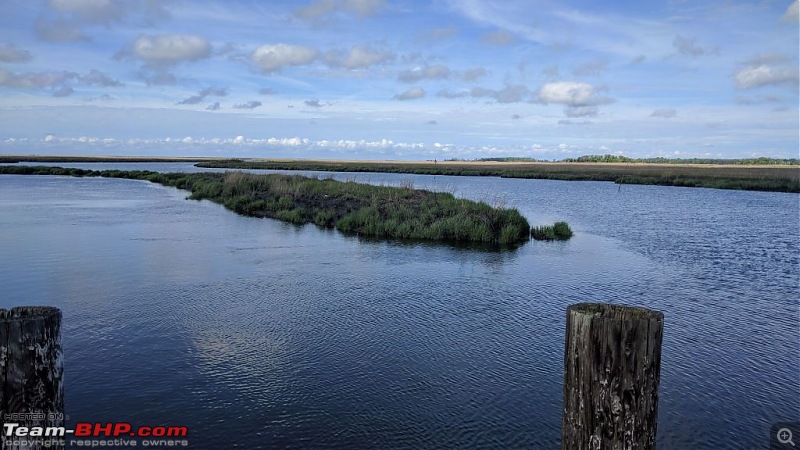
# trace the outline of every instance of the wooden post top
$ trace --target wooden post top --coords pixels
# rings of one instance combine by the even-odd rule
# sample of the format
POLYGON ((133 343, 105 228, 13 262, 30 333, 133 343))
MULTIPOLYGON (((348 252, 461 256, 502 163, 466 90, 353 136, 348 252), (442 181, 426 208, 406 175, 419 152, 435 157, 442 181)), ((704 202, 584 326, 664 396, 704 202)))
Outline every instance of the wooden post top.
POLYGON ((0 320, 31 320, 51 318, 56 316, 61 317, 61 312, 58 308, 49 306, 26 306, 24 307, 14 307, 10 310, 4 309, 0 309, 0 320))
POLYGON ((568 306, 567 311, 571 314, 576 314, 617 321, 646 320, 652 320, 663 321, 664 316, 662 312, 656 311, 641 307, 622 305, 616 305, 601 303, 580 303, 568 306))

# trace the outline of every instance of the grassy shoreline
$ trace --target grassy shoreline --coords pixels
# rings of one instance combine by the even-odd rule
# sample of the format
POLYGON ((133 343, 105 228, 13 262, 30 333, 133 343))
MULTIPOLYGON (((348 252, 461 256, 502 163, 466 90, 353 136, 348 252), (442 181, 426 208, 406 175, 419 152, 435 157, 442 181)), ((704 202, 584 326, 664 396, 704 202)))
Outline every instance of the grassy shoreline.
POLYGON ((261 175, 238 172, 216 173, 162 173, 149 171, 91 170, 38 166, 0 166, 0 174, 35 175, 63 175, 81 177, 102 177, 144 180, 191 191, 190 199, 206 199, 220 204, 241 215, 272 218, 297 224, 313 223, 324 228, 334 228, 346 233, 385 238, 430 240, 460 243, 484 243, 511 246, 529 241, 530 225, 516 209, 490 207, 486 203, 457 198, 450 194, 400 187, 376 186, 358 183, 280 174, 261 175))
POLYGON ((800 167, 792 165, 725 165, 703 164, 605 163, 577 162, 568 163, 544 162, 445 161, 441 162, 423 161, 341 161, 319 160, 233 160, 197 162, 198 167, 244 169, 301 170, 349 172, 374 172, 461 176, 492 176, 508 178, 547 179, 577 181, 610 181, 619 184, 635 184, 784 192, 800 193, 800 167))
POLYGON ((380 161, 344 160, 253 159, 239 159, 212 157, 152 157, 96 156, 0 155, 0 163, 35 162, 191 162, 200 167, 240 169, 309 170, 320 171, 406 173, 415 174, 463 176, 489 176, 514 178, 550 179, 576 181, 609 181, 619 184, 637 184, 800 193, 800 166, 793 164, 774 164, 778 159, 767 164, 744 164, 747 160, 728 160, 725 164, 703 163, 693 163, 682 160, 667 160, 657 163, 638 160, 631 162, 596 162, 592 160, 571 162, 541 162, 529 161, 519 158, 501 158, 497 160, 459 161, 380 161))

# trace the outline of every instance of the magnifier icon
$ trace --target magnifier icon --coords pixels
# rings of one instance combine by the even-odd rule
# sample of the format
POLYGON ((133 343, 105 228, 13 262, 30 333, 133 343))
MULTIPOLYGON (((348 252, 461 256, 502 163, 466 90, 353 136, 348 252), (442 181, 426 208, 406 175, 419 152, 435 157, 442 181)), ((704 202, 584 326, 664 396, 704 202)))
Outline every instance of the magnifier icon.
POLYGON ((792 439, 793 439, 792 431, 787 428, 781 428, 777 433, 777 439, 780 444, 790 444, 793 448, 795 445, 792 439))

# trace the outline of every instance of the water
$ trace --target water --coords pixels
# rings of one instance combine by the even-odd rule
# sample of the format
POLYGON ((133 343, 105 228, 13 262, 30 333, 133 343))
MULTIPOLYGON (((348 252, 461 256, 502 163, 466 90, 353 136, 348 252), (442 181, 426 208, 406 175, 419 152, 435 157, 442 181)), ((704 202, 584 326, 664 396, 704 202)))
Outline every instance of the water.
MULTIPOLYGON (((186 192, 141 181, 0 175, 0 307, 46 303, 63 309, 67 413, 72 421, 125 421, 137 425, 187 425, 191 448, 498 448, 558 448, 560 440, 565 307, 584 300, 636 304, 665 312, 658 437, 660 449, 766 448, 772 422, 800 419, 800 247, 798 195, 648 186, 618 186, 608 183, 377 174, 336 174, 337 178, 447 190, 464 197, 517 207, 534 225, 567 219, 577 235, 566 243, 532 242, 510 252, 493 252, 445 245, 364 240, 311 226, 299 227, 275 221, 240 217, 213 203, 184 200, 186 192)), ((197 170, 187 164, 136 164, 140 169, 197 170)))

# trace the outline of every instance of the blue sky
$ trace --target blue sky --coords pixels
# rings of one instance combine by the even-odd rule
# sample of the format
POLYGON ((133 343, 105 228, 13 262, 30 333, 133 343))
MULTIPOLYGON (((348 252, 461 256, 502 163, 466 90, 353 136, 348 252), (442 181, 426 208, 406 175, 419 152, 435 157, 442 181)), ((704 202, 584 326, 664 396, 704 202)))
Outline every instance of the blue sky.
POLYGON ((224 1, 190 0, 0 0, 0 153, 154 155, 390 159, 431 159, 521 156, 549 159, 608 153, 639 157, 798 157, 798 1, 664 1, 436 0, 428 2, 403 0, 224 1))

